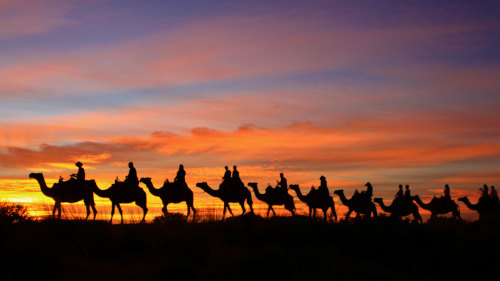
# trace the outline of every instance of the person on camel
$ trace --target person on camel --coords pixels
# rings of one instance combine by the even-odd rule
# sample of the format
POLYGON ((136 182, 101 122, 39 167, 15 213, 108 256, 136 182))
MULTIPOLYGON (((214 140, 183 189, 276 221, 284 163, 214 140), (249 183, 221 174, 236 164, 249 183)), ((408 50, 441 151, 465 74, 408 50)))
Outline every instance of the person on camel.
POLYGON ((77 174, 72 174, 71 177, 76 179, 77 181, 77 182, 81 183, 85 181, 85 172, 82 166, 84 165, 79 161, 75 163, 75 167, 76 165, 78 168, 78 170, 77 174))
POLYGON ((277 186, 278 190, 283 191, 285 193, 287 193, 288 189, 287 179, 285 178, 283 173, 280 173, 280 181, 277 181, 277 186))
POLYGON ((496 190, 494 186, 491 186, 490 194, 490 198, 496 201, 499 201, 499 198, 496 190))
POLYGON ((403 185, 400 184, 398 187, 398 190, 395 196, 395 199, 401 199, 403 196, 403 185))
POLYGON ((446 199, 447 200, 451 200, 450 189, 448 184, 446 184, 443 191, 443 195, 442 198, 446 199))
POLYGON ((370 182, 366 183, 365 185, 367 188, 367 190, 362 192, 362 194, 366 196, 366 198, 370 201, 372 200, 373 192, 373 188, 370 182))
POLYGON ((225 189, 229 184, 230 186, 231 178, 231 172, 228 168, 228 166, 225 166, 225 172, 223 177, 222 178, 223 181, 222 182, 219 186, 219 189, 225 189))
POLYGON ((176 176, 174 180, 174 184, 175 182, 179 188, 183 188, 187 187, 187 184, 185 180, 186 172, 185 172, 183 164, 180 164, 179 167, 179 169, 176 176))
POLYGON ((406 185, 405 187, 404 198, 408 200, 411 200, 412 196, 411 198, 411 193, 409 185, 406 185))
POLYGON ((322 194, 330 196, 329 195, 329 190, 328 190, 326 178, 322 175, 320 178, 320 185, 317 190, 318 191, 322 194))
POLYGON ((138 180, 137 172, 134 166, 133 162, 129 162, 128 167, 129 165, 129 173, 125 180, 129 185, 138 187, 139 183, 139 178, 138 180))
POLYGON ((237 167, 235 164, 233 167, 232 178, 232 182, 234 186, 232 187, 244 187, 244 184, 241 179, 239 175, 239 170, 238 172, 237 167))
POLYGON ((481 197, 488 198, 489 194, 488 186, 485 184, 484 183, 483 188, 480 188, 481 192, 481 197))

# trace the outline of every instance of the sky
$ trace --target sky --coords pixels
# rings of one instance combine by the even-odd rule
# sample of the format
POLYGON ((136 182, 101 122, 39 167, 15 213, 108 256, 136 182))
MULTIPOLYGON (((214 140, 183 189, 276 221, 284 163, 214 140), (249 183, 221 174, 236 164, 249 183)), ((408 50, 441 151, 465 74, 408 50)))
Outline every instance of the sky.
MULTIPOLYGON (((243 182, 255 181, 263 188, 279 179, 279 173, 284 171, 289 183, 299 183, 304 190, 319 184, 319 176, 324 175, 331 191, 341 188, 349 195, 369 181, 374 185, 374 196, 392 200, 398 184, 409 184, 413 192, 426 199, 441 195, 444 184, 450 184, 453 198, 466 195, 476 200, 483 184, 500 186, 500 21, 500 2, 491 1, 125 1, 0 0, 0 199, 14 202, 39 203, 46 200, 35 181, 28 178, 30 172, 43 172, 49 184, 76 171, 75 161, 83 161, 88 178, 94 178, 101 187, 109 186, 117 176, 122 180, 128 172, 127 163, 133 161, 140 177, 151 177, 156 185, 174 177, 179 163, 186 167, 188 183, 195 193, 195 205, 221 204, 194 186, 204 180, 214 187, 219 184, 225 165, 238 165, 243 182)), ((151 204, 159 206, 159 199, 149 196, 151 204)))

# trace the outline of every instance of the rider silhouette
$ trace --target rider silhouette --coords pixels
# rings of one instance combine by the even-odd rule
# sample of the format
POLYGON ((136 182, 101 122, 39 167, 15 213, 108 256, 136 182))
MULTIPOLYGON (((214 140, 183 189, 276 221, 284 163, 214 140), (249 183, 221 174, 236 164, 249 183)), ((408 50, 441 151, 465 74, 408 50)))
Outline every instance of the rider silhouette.
POLYGON ((446 184, 443 191, 443 195, 442 197, 446 199, 451 200, 450 189, 448 184, 446 184))
POLYGON ((396 199, 401 199, 403 196, 403 184, 402 186, 400 183, 399 188, 395 196, 396 199))
POLYGON ((133 162, 129 162, 128 167, 129 165, 129 169, 130 168, 128 176, 126 178, 125 182, 127 182, 131 185, 134 186, 138 186, 139 184, 139 182, 136 169, 135 168, 133 162))
POLYGON ((179 187, 186 185, 187 185, 185 179, 186 173, 182 164, 180 164, 179 167, 179 169, 176 176, 174 180, 175 183, 179 183, 179 187))
POLYGON ((491 186, 490 197, 493 199, 498 201, 499 199, 497 192, 494 186, 491 186))
POLYGON ((222 178, 223 181, 222 182, 219 186, 219 189, 224 188, 230 183, 231 179, 231 172, 228 168, 228 166, 225 166, 225 172, 223 177, 222 178))
POLYGON ((483 186, 484 187, 479 189, 483 192, 481 192, 481 197, 483 197, 487 198, 489 196, 488 187, 485 183, 483 186))
POLYGON ((326 178, 322 175, 320 178, 320 186, 318 187, 318 191, 319 191, 324 194, 329 195, 329 190, 328 190, 326 178))
POLYGON ((280 173, 280 181, 277 181, 277 188, 278 186, 279 190, 284 191, 286 192, 288 188, 287 181, 287 179, 285 178, 283 173, 280 173))
POLYGON ((405 187, 404 198, 407 199, 411 199, 411 193, 409 185, 406 185, 405 187))
POLYGON ((233 182, 234 186, 238 186, 243 187, 244 185, 239 175, 239 171, 237 171, 237 166, 235 165, 233 166, 232 179, 232 184, 233 182))
POLYGON ((79 182, 84 182, 85 180, 85 172, 82 166, 84 165, 82 163, 78 161, 78 162, 74 164, 78 167, 78 171, 76 175, 76 180, 79 182))

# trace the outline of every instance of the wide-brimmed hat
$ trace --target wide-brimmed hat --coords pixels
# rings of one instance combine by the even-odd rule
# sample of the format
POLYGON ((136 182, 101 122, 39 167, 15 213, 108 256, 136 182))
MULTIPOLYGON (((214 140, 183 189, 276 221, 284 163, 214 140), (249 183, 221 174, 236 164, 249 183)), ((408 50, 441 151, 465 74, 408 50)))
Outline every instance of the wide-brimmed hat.
POLYGON ((75 163, 75 165, 79 167, 84 165, 82 163, 78 161, 78 162, 75 163))

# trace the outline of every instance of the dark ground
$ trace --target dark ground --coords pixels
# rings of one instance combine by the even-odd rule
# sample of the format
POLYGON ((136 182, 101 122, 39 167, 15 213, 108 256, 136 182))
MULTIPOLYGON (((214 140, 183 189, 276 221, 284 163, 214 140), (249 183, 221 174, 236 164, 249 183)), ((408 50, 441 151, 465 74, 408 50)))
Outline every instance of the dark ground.
POLYGON ((104 222, 66 221, 51 220, 7 225, 0 225, 0 247, 3 258, 0 280, 252 280, 274 279, 279 280, 386 280, 498 280, 500 223, 462 223, 446 220, 420 225, 398 222, 385 218, 363 222, 334 224, 311 220, 304 217, 263 219, 251 215, 220 222, 189 223, 177 217, 162 223, 123 225, 110 225, 104 222))

